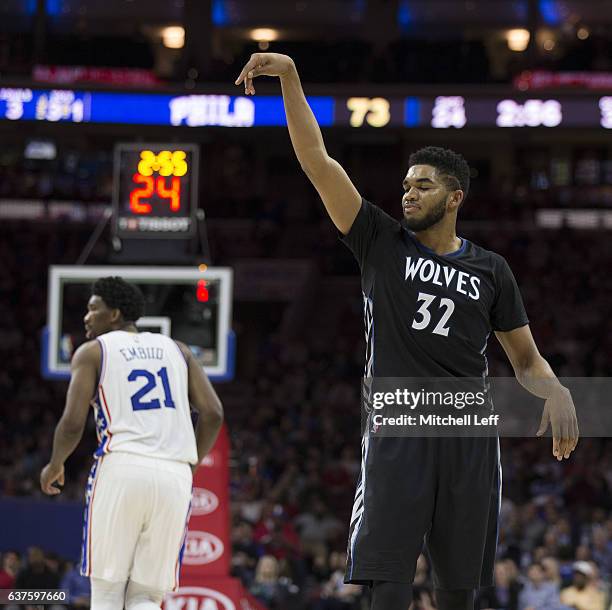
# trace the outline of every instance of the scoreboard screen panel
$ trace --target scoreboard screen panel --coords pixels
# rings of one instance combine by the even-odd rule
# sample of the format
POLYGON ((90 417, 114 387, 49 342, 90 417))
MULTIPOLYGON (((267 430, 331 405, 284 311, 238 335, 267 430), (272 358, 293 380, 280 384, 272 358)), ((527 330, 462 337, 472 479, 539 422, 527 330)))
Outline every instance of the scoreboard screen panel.
POLYGON ((194 235, 198 182, 197 177, 199 157, 197 146, 192 144, 118 144, 115 149, 113 202, 114 218, 114 235, 123 238, 188 238, 194 235))
MULTIPOLYGON (((409 96, 391 94, 388 87, 381 86, 379 92, 369 97, 361 95, 330 95, 308 96, 307 101, 320 127, 348 127, 360 129, 376 129, 388 127, 450 129, 489 128, 573 128, 612 129, 612 94, 589 92, 524 91, 508 88, 505 93, 475 95, 459 88, 435 96, 412 89, 409 96)), ((227 128, 277 127, 287 125, 282 96, 233 96, 222 94, 176 94, 156 92, 145 93, 2 87, 0 91, 0 120, 64 122, 101 124, 154 125, 195 129, 212 127, 227 128)), ((172 214, 163 208, 176 191, 169 174, 144 171, 141 183, 131 184, 141 160, 140 153, 145 151, 150 162, 155 157, 161 167, 168 168, 167 156, 157 160, 159 153, 186 152, 185 161, 191 169, 183 176, 170 172, 180 179, 182 200, 187 182, 196 180, 197 162, 189 163, 190 152, 195 146, 124 144, 117 151, 125 150, 125 168, 118 162, 116 175, 125 171, 123 193, 137 187, 151 193, 153 203, 151 212, 141 211, 139 215, 129 211, 129 196, 120 198, 128 212, 121 223, 121 230, 154 235, 157 231, 169 229, 179 236, 185 232, 185 222, 178 222, 179 216, 176 211, 172 214), (152 175, 166 177, 159 194, 157 180, 152 184, 146 178, 152 175), (129 218, 141 221, 128 223, 129 218)), ((147 197, 136 195, 137 203, 146 204, 147 197)))

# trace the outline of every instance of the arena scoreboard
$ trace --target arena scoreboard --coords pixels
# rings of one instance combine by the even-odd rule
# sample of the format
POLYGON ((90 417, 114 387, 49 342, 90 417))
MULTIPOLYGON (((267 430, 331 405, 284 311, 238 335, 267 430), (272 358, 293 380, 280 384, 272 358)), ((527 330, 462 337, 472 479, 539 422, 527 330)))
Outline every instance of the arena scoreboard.
MULTIPOLYGON (((330 95, 308 96, 307 100, 320 127, 341 127, 358 129, 405 128, 462 129, 478 128, 612 129, 612 97, 611 93, 599 94, 592 91, 580 93, 524 92, 508 89, 505 94, 487 94, 484 87, 481 94, 470 94, 450 88, 438 95, 418 94, 413 87, 406 87, 406 95, 385 95, 385 87, 381 85, 380 92, 369 97, 356 93, 346 96, 330 95)), ((222 94, 100 91, 38 89, 37 88, 0 88, 0 120, 143 125, 194 128, 240 128, 286 126, 283 98, 277 95, 261 95, 251 96, 222 94)), ((140 162, 136 149, 130 172, 136 172, 133 161, 140 162)), ((163 189, 170 189, 171 185, 162 185, 163 189)), ((160 148, 153 153, 158 154, 164 149, 160 148)))
POLYGON ((115 146, 113 185, 113 234, 122 238, 189 238, 195 234, 195 214, 197 206, 199 150, 197 146, 192 144, 148 144, 120 143, 115 146))

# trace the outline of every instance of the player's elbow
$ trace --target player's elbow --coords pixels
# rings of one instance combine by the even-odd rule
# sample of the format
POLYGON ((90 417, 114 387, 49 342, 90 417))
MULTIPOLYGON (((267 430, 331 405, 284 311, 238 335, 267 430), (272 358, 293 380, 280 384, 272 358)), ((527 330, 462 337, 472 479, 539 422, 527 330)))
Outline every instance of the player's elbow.
POLYGON ((329 157, 324 149, 309 150, 309 153, 298 156, 301 168, 311 182, 316 185, 316 183, 326 171, 328 166, 329 157))
POLYGON ((514 363, 514 367, 517 377, 522 377, 527 378, 531 376, 535 376, 536 373, 543 368, 547 367, 547 363, 536 348, 531 348, 533 349, 526 350, 516 358, 516 362, 514 363))
POLYGON ((205 404, 203 409, 200 410, 200 415, 206 422, 208 426, 220 428, 224 420, 224 412, 222 402, 216 397, 205 404))
POLYGON ((74 438, 80 438, 83 434, 85 425, 85 421, 79 421, 70 418, 62 417, 59 422, 57 426, 58 432, 65 437, 74 438))

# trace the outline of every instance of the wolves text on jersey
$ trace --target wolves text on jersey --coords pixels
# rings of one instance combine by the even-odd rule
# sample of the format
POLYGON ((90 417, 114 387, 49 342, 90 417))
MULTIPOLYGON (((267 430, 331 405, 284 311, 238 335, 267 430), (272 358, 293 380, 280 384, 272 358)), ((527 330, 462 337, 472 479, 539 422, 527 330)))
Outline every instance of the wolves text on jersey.
POLYGON ((459 293, 465 295, 474 300, 478 300, 480 296, 479 285, 480 287, 480 278, 462 271, 459 271, 455 268, 437 263, 430 259, 420 258, 413 261, 411 257, 407 256, 406 259, 405 280, 409 280, 413 281, 417 278, 424 282, 455 289, 459 293))

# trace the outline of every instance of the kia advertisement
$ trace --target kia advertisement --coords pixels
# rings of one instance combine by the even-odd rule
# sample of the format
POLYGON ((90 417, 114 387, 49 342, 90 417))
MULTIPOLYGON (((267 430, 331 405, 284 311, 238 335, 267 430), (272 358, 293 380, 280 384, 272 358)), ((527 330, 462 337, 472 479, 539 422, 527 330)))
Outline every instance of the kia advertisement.
POLYGON ((229 576, 231 556, 229 500, 229 440, 224 426, 211 452, 202 461, 194 475, 191 511, 182 559, 179 589, 165 597, 163 610, 267 610, 246 591, 240 581, 229 576))
POLYGON ((267 610, 264 606, 244 590, 239 580, 230 578, 214 580, 214 585, 193 586, 183 587, 178 591, 167 595, 164 601, 164 610, 267 610))

